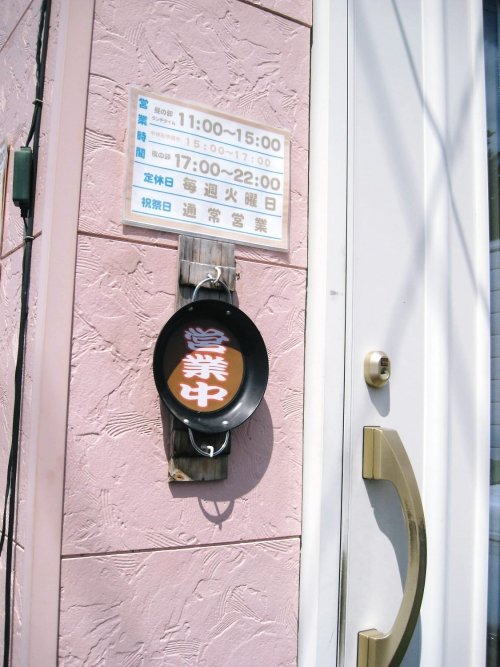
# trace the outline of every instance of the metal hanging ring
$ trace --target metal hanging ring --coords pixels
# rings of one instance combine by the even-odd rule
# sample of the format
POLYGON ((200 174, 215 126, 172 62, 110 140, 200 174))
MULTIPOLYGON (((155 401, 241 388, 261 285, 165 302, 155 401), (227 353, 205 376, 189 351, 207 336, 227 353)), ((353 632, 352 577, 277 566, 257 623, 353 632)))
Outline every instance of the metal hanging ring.
POLYGON ((230 303, 232 303, 232 295, 230 290, 227 284, 220 279, 221 273, 221 269, 219 266, 215 266, 217 273, 215 279, 211 274, 207 274, 207 278, 204 279, 197 284, 194 290, 192 297, 192 301, 194 302, 198 295, 199 289, 206 283, 210 283, 213 285, 220 285, 226 290, 230 303))
POLYGON ((215 452, 213 446, 205 444, 197 445, 194 438, 192 430, 188 426, 188 432, 190 443, 197 453, 201 455, 209 458, 213 458, 221 454, 228 444, 230 432, 226 430, 224 440, 221 446, 215 452), (202 449, 204 446, 206 449, 202 449))

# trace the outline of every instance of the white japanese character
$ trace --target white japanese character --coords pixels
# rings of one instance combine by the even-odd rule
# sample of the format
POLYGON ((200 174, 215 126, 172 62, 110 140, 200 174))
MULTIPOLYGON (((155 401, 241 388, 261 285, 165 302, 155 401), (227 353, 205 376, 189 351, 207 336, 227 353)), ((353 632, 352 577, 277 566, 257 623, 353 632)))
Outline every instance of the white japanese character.
POLYGON ((204 329, 200 327, 191 327, 185 331, 184 336, 187 341, 190 341, 187 344, 188 348, 192 350, 197 350, 201 348, 205 348, 219 345, 223 342, 229 341, 222 331, 212 328, 204 329))
POLYGON ((228 363, 223 357, 218 356, 214 357, 210 354, 195 353, 185 357, 183 361, 183 373, 186 378, 198 377, 201 379, 209 379, 212 374, 218 381, 224 381, 228 374, 226 370, 228 363))
POLYGON ((197 402, 198 407, 202 408, 207 406, 209 400, 223 401, 228 392, 223 388, 209 385, 204 382, 197 382, 197 387, 192 387, 189 385, 181 383, 181 396, 187 400, 191 401, 192 400, 197 402))

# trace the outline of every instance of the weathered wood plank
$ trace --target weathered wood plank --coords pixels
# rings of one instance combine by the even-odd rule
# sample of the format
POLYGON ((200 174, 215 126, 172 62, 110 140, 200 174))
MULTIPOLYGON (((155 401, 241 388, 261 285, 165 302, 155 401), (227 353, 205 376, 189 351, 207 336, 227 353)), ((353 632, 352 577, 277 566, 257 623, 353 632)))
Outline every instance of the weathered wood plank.
MULTIPOLYGON (((190 236, 179 236, 179 263, 178 267, 179 283, 175 307, 178 309, 190 302, 195 288, 209 273, 215 277, 216 273, 215 266, 221 267, 221 279, 231 291, 235 291, 236 274, 234 244, 190 236)), ((171 433, 169 463, 169 482, 214 481, 227 478, 228 456, 230 449, 230 440, 228 445, 227 454, 223 454, 212 459, 197 455, 190 444, 187 429, 179 422, 171 417, 171 433)), ((226 290, 220 286, 207 283, 199 291, 197 298, 206 298, 226 301, 230 300, 226 290)), ((203 434, 203 442, 214 445, 221 442, 221 435, 214 436, 203 434)))

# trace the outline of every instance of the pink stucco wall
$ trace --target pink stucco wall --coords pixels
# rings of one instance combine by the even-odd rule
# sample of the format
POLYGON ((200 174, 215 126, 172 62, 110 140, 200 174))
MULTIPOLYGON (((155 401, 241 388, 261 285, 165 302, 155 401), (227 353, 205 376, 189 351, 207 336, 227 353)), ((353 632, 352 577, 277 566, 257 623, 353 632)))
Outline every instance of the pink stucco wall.
MULTIPOLYGON (((298 575, 301 518, 303 349, 306 272, 309 55, 311 2, 291 0, 113 0, 96 0, 94 18, 78 234, 65 466, 59 473, 65 480, 61 568, 59 665, 186 665, 242 667, 257 664, 288 666, 296 663, 298 575), (238 304, 260 328, 270 353, 270 377, 265 399, 251 420, 235 430, 227 480, 213 483, 167 484, 168 428, 163 424, 151 369, 152 352, 159 330, 174 311, 177 271, 177 236, 121 225, 129 84, 200 103, 291 131, 290 253, 237 246, 238 304)), ((17 148, 21 144, 31 112, 34 49, 39 3, 18 0, 0 9, 0 110, 3 124, 17 148)), ((6 457, 4 442, 10 434, 14 340, 17 322, 22 230, 16 210, 8 203, 1 260, 2 361, 0 423, 0 481, 4 476, 6 457)), ((45 146, 58 139, 48 135, 53 64, 48 67, 47 108, 44 112, 39 198, 43 203, 45 146)), ((44 220, 37 219, 32 304, 32 330, 36 328, 37 244, 43 236, 44 220)), ((29 333, 26 409, 30 409, 32 337, 29 333)), ((26 521, 20 516, 19 546, 21 563, 26 521)), ((24 508, 25 471, 22 466, 20 508, 24 508)))
POLYGON ((301 493, 303 349, 306 247, 309 38, 310 3, 262 3, 293 17, 285 17, 239 1, 143 2, 128 0, 113 3, 97 1, 90 78, 76 285, 73 354, 68 427, 62 582, 60 657, 62 665, 104 664, 185 665, 295 665, 296 658, 297 607, 301 493), (173 312, 177 274, 176 235, 122 226, 121 217, 127 114, 127 86, 131 84, 215 107, 292 131, 291 246, 289 254, 237 247, 239 305, 261 329, 270 353, 270 380, 265 400, 251 420, 235 431, 228 479, 222 482, 168 485, 165 449, 169 444, 151 374, 151 353, 159 330, 173 312))
POLYGON ((62 665, 136 665, 170 667, 195 664, 200 667, 262 665, 286 667, 296 665, 296 629, 298 541, 294 539, 234 544, 216 548, 169 549, 64 560, 60 652, 62 665))

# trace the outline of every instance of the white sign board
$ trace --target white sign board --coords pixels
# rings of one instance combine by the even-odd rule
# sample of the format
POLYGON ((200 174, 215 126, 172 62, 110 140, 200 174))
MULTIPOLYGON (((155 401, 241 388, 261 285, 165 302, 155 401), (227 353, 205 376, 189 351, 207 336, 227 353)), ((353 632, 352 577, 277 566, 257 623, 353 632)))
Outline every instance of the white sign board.
POLYGON ((290 141, 288 132, 219 112, 205 107, 131 88, 130 92, 127 172, 126 177, 124 223, 144 227, 197 235, 280 250, 288 250, 289 174, 290 141))

